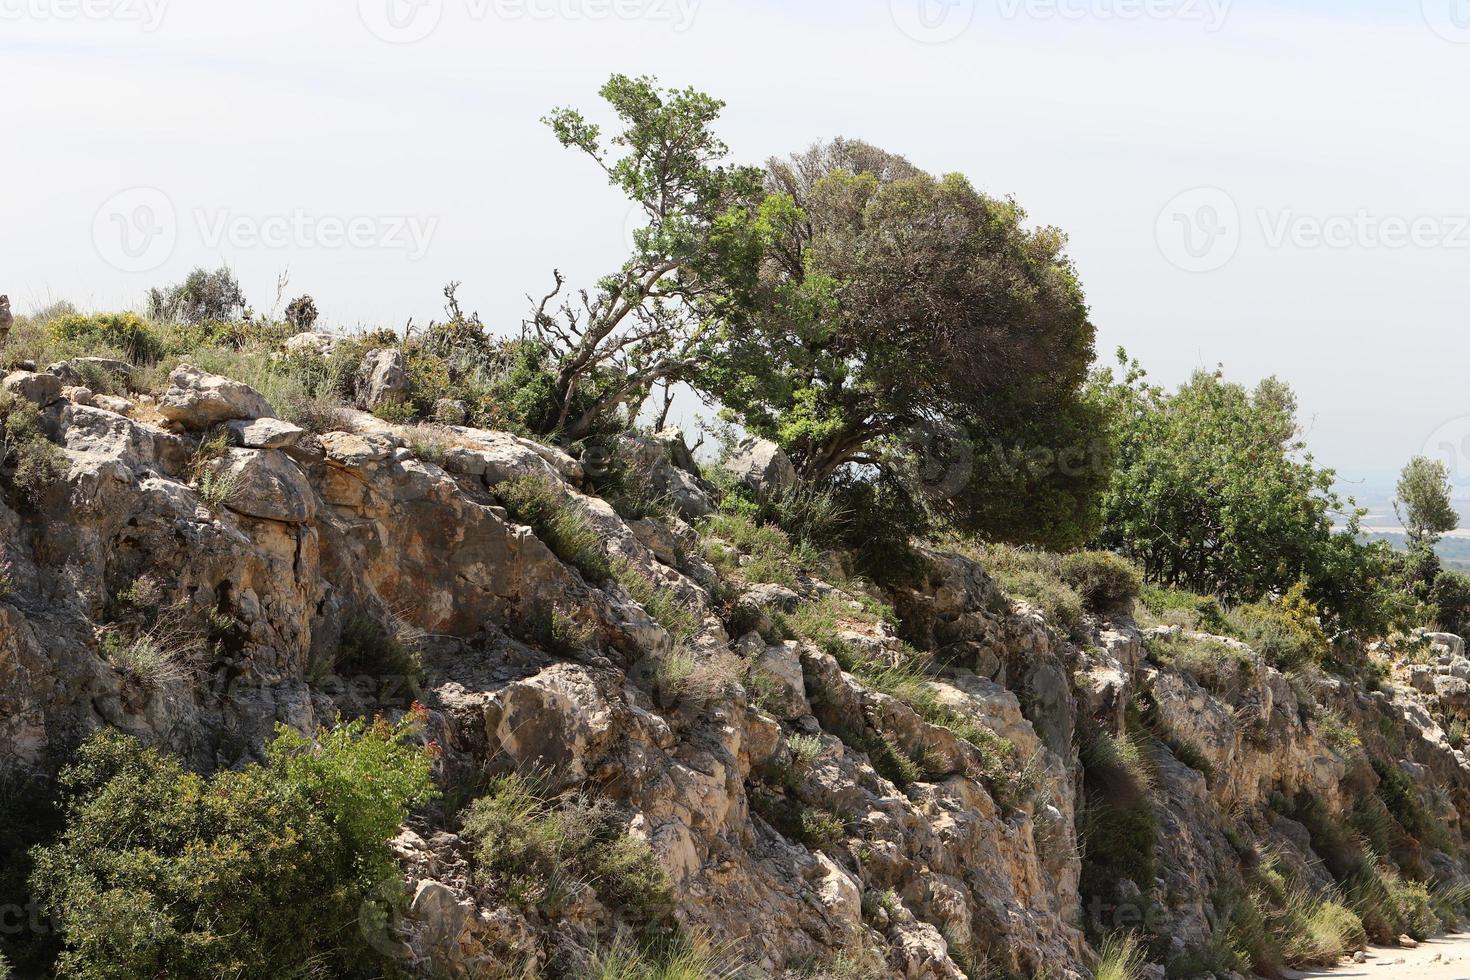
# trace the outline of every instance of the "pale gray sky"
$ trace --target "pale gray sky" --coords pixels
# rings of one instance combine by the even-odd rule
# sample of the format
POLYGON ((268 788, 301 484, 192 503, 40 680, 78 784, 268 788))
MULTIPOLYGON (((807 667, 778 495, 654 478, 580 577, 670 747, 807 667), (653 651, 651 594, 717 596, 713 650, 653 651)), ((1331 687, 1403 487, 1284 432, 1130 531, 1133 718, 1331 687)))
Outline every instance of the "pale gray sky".
POLYGON ((1102 354, 1123 343, 1166 383, 1222 361, 1241 380, 1278 372, 1297 387, 1316 454, 1352 478, 1382 480, 1412 454, 1445 445, 1470 483, 1470 399, 1460 375, 1469 347, 1464 290, 1470 268, 1469 128, 1470 3, 1465 0, 839 0, 251 0, 0 0, 6 182, 0 234, 0 286, 23 311, 63 297, 87 308, 138 306, 148 286, 179 278, 195 265, 231 264, 258 308, 271 307, 277 274, 289 266, 293 292, 311 291, 331 324, 396 325, 436 314, 443 283, 463 279, 462 299, 508 331, 557 265, 579 283, 617 264, 629 213, 588 162, 559 147, 537 119, 555 104, 596 105, 595 90, 611 71, 656 73, 667 83, 696 85, 730 102, 721 131, 739 159, 752 162, 839 134, 871 140, 935 171, 962 171, 991 193, 1015 195, 1036 221, 1064 227, 1091 302, 1102 354))

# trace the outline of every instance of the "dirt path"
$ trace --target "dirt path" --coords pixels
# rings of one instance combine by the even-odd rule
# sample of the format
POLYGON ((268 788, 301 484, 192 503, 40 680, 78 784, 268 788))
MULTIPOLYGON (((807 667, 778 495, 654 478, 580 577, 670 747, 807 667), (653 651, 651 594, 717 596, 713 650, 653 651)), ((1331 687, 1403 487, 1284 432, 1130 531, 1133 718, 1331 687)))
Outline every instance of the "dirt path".
POLYGON ((1429 941, 1414 949, 1369 949, 1366 963, 1346 965, 1335 969, 1292 973, 1293 978, 1332 978, 1338 980, 1361 978, 1388 980, 1470 980, 1470 935, 1461 934, 1429 941))

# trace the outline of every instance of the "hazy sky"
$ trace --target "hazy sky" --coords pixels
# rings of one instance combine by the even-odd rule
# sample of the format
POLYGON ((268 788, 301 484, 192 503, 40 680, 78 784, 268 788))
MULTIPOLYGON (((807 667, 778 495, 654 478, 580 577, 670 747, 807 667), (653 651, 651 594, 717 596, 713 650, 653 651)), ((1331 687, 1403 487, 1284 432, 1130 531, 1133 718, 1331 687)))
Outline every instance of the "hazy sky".
POLYGON ((1016 196, 1036 222, 1064 227, 1091 303, 1103 355, 1122 344, 1169 384, 1219 362, 1243 381, 1277 373, 1296 385, 1315 452, 1350 478, 1379 482, 1412 454, 1446 445, 1468 482, 1465 288, 1470 265, 1469 125, 1470 1, 1233 0, 334 0, 0 0, 0 55, 5 77, 0 286, 23 311, 63 297, 87 308, 139 306, 147 287, 221 261, 235 267, 257 309, 273 306, 277 274, 289 267, 292 293, 311 291, 330 324, 398 325, 437 314, 444 282, 463 279, 462 298, 496 328, 510 330, 557 265, 577 284, 615 266, 625 245, 629 211, 586 160, 560 148, 537 119, 559 103, 594 108, 596 89, 611 71, 656 73, 665 83, 692 84, 729 101, 721 131, 739 159, 753 163, 837 135, 866 138, 935 171, 961 171, 990 193, 1016 196))

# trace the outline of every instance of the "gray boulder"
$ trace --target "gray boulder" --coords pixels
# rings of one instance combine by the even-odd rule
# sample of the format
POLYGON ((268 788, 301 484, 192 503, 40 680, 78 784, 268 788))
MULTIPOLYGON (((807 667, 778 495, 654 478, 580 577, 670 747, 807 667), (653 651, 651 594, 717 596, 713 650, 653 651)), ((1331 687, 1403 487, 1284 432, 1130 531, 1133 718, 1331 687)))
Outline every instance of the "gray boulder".
POLYGON ((766 439, 748 438, 739 443, 724 464, 731 473, 757 493, 766 494, 779 493, 793 487, 798 480, 795 468, 786 453, 774 443, 766 439))
POLYGON ((158 401, 158 409, 165 418, 191 430, 200 430, 235 419, 275 418, 275 410, 259 392, 247 385, 221 376, 210 374, 188 364, 182 364, 169 375, 170 387, 158 401))
POLYGON ((0 384, 4 390, 12 395, 29 401, 43 407, 61 400, 63 387, 62 380, 50 374, 39 374, 23 371, 16 371, 7 375, 0 384))
POLYGON ((384 348, 371 351, 365 356, 359 367, 357 388, 359 407, 369 410, 385 404, 400 402, 406 399, 409 388, 406 360, 401 351, 395 348, 384 348))

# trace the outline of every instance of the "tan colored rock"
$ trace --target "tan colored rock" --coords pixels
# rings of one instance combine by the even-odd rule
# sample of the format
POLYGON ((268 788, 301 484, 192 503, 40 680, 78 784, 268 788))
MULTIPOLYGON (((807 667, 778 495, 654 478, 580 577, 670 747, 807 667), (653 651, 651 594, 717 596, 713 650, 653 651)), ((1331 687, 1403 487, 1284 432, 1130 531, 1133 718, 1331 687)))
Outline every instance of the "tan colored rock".
POLYGON ((167 419, 195 431, 206 429, 214 425, 236 419, 274 418, 276 413, 267 400, 250 386, 220 376, 209 374, 187 364, 182 364, 169 375, 170 386, 158 400, 158 411, 167 419))

